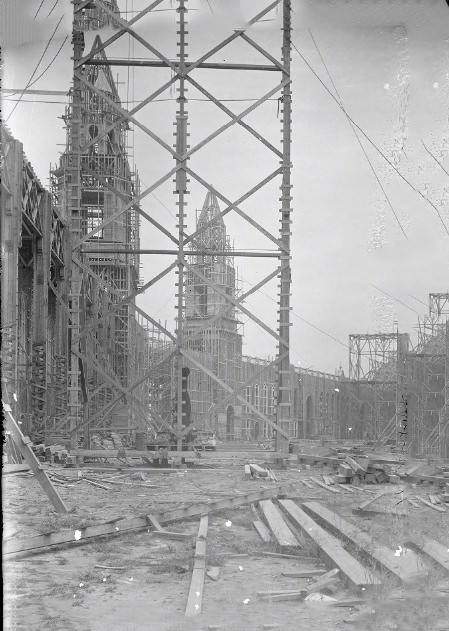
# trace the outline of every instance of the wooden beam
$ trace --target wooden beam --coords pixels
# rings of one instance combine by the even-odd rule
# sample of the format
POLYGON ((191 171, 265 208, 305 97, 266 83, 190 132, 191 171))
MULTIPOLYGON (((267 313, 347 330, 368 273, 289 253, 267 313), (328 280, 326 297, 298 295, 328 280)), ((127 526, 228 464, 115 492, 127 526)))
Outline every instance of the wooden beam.
POLYGON ((433 504, 429 501, 428 501, 423 498, 419 496, 415 496, 417 499, 429 507, 440 512, 446 512, 446 510, 444 507, 433 504))
POLYGON ((70 455, 80 457, 103 458, 116 458, 120 457, 141 458, 144 456, 147 457, 151 456, 152 452, 148 451, 144 451, 128 449, 107 449, 101 450, 75 449, 70 451, 70 455), (125 452, 126 456, 123 455, 125 452))
POLYGON ((30 471, 30 467, 26 464, 16 464, 4 463, 2 466, 2 475, 6 475, 11 474, 22 472, 26 472, 30 471))
MULTIPOLYGON (((34 553, 40 550, 44 551, 54 546, 61 545, 78 545, 103 535, 120 535, 127 532, 137 531, 148 528, 147 515, 130 518, 119 518, 93 526, 89 526, 79 530, 79 538, 74 538, 74 530, 65 530, 8 542, 3 546, 3 554, 8 557, 18 554, 34 553)), ((265 498, 275 497, 280 494, 288 493, 291 489, 291 485, 279 485, 249 493, 243 496, 234 496, 206 504, 207 503, 172 510, 155 516, 159 523, 166 523, 201 515, 217 510, 230 509, 261 500, 265 498)))
POLYGON ((200 614, 201 612, 204 584, 204 579, 206 567, 206 539, 208 527, 208 515, 204 513, 201 517, 196 543, 194 562, 191 581, 185 614, 186 617, 191 617, 200 614))
POLYGON ((162 527, 158 521, 152 514, 147 515, 148 522, 152 525, 154 529, 154 533, 159 536, 173 539, 178 540, 182 540, 191 539, 192 535, 188 533, 183 533, 171 532, 164 529, 162 527))
POLYGON ((325 525, 332 532, 354 547, 361 553, 381 567, 387 570, 404 582, 407 583, 426 576, 426 572, 419 558, 410 550, 405 550, 398 546, 397 552, 381 544, 372 537, 354 525, 346 521, 340 516, 316 502, 308 502, 302 505, 305 511, 314 518, 325 525))
POLYGON ((299 547, 299 543, 295 536, 284 520, 281 511, 269 500, 264 500, 259 502, 259 506, 276 540, 281 547, 282 548, 299 547))
POLYGON ((293 578, 312 578, 317 576, 320 577, 326 574, 325 570, 316 569, 307 570, 296 572, 281 572, 282 576, 293 578))
POLYGON ((3 402, 4 416, 4 420, 6 428, 10 433, 16 445, 19 449, 23 457, 57 512, 64 513, 72 512, 67 507, 50 480, 45 470, 43 470, 40 463, 33 452, 30 447, 31 440, 23 434, 14 419, 8 405, 3 402))
POLYGON ((448 546, 445 546, 435 540, 429 539, 425 539, 422 541, 417 538, 408 541, 405 545, 419 550, 423 552, 434 561, 444 568, 449 573, 449 551, 448 546))
POLYGON ((388 490, 383 490, 378 494, 374 497, 372 497, 360 504, 359 503, 358 509, 363 510, 365 509, 372 504, 382 497, 388 494, 394 494, 400 491, 395 490, 393 491, 388 490))
POLYGON ((323 488, 333 493, 340 493, 340 490, 338 489, 333 488, 330 486, 313 477, 309 477, 310 481, 311 480, 323 488))
POLYGON ((253 524, 256 530, 261 538, 264 542, 265 543, 270 543, 272 540, 272 538, 268 528, 267 527, 261 520, 258 519, 253 521, 253 524))
POLYGON ((268 473, 267 469, 263 468, 256 464, 249 464, 250 469, 252 473, 256 475, 258 477, 269 477, 269 473, 268 473))
POLYGON ((350 583, 357 588, 365 587, 369 585, 381 583, 372 573, 346 551, 339 540, 324 530, 308 515, 302 510, 291 500, 280 500, 280 504, 306 536, 312 540, 320 549, 323 556, 330 562, 331 566, 339 568, 342 575, 350 583))

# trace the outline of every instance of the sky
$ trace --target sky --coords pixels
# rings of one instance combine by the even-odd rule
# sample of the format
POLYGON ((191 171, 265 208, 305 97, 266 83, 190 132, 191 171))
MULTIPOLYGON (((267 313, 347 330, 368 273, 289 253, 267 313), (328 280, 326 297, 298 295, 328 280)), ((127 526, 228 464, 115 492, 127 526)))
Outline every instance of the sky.
MULTIPOLYGON (((305 368, 332 372, 341 365, 347 374, 349 333, 409 332, 415 342, 418 315, 426 315, 427 293, 449 291, 449 8, 444 0, 293 0, 292 63, 293 118, 292 153, 292 296, 291 361, 305 368), (352 127, 346 114, 364 131, 352 127)), ((42 73, 63 44, 55 61, 30 89, 68 91, 72 72, 70 37, 72 4, 67 0, 32 0, 18 3, 7 0, 1 4, 3 55, 2 88, 25 88, 60 17, 59 27, 32 80, 42 73)), ((232 202, 278 166, 278 158, 236 125, 191 158, 190 166, 232 202)), ((62 118, 66 96, 25 95, 17 106, 17 95, 3 94, 2 114, 14 136, 22 142, 26 154, 44 185, 65 144, 62 118)), ((189 59, 197 58, 269 3, 258 0, 189 0, 189 59)), ((199 70, 192 76, 237 114, 278 83, 279 74, 199 70)), ((174 166, 172 157, 138 129, 129 134, 129 154, 145 188, 174 166)), ((175 56, 175 1, 167 0, 160 7, 168 10, 146 17, 136 31, 171 58, 175 56)), ((115 68, 122 102, 139 101, 171 77, 167 70, 115 68)), ((192 146, 230 119, 190 87, 188 104, 190 141, 192 146)), ((171 145, 176 106, 176 89, 161 94, 162 101, 146 106, 136 117, 171 145)), ((274 233, 279 229, 279 180, 251 197, 241 208, 274 233)), ((138 300, 145 311, 174 328, 174 274, 138 300)), ((170 229, 175 230, 176 201, 171 180, 142 201, 142 208, 170 229)), ((279 148, 281 123, 276 96, 249 115, 247 121, 279 148)), ((227 230, 236 249, 272 249, 272 244, 233 213, 226 217, 227 230)), ((263 21, 247 33, 274 55, 280 50, 281 12, 273 10, 263 21)), ((275 329, 277 284, 274 280, 244 304, 275 329)), ((243 326, 245 355, 274 356, 276 344, 268 334, 249 322, 243 326)), ((274 269, 275 259, 235 259, 244 292, 274 269)), ((261 57, 245 45, 235 43, 214 58, 218 61, 260 63, 261 57)), ((110 50, 108 56, 149 57, 145 48, 122 37, 110 50)), ((207 191, 192 181, 187 212, 188 228, 193 231, 196 209, 201 208, 207 191)), ((141 228, 141 247, 171 247, 169 242, 146 223, 141 228)), ((142 278, 148 281, 170 262, 166 257, 143 257, 142 278)), ((144 0, 118 0, 122 11, 136 11, 145 5, 144 0)), ((87 50, 94 37, 86 34, 87 50)))

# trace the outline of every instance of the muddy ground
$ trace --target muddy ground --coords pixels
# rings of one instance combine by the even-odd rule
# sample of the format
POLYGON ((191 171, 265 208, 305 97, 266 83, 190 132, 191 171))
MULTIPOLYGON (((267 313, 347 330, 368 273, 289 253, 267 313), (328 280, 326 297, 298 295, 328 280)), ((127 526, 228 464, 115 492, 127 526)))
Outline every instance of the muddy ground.
MULTIPOLYGON (((309 585, 311 580, 281 576, 285 572, 332 567, 321 560, 316 547, 298 532, 299 547, 293 551, 297 558, 262 556, 263 552, 281 552, 274 543, 264 544, 252 524, 254 516, 249 505, 241 508, 210 513, 207 540, 207 567, 220 568, 217 580, 206 578, 201 613, 190 620, 184 616, 190 583, 194 550, 194 539, 186 541, 169 540, 147 530, 92 540, 83 544, 50 549, 43 553, 4 562, 4 617, 6 630, 36 629, 74 631, 158 631, 197 630, 219 628, 224 631, 247 631, 267 629, 325 631, 337 628, 428 631, 449 628, 449 591, 436 590, 448 577, 443 571, 423 561, 428 574, 421 582, 405 589, 391 577, 378 573, 383 584, 369 593, 358 594, 370 608, 335 607, 323 602, 271 601, 257 596, 260 591, 296 589, 309 585)), ((82 472, 97 480, 127 480, 128 485, 110 485, 108 489, 97 488, 79 477, 78 470, 52 466, 48 470, 59 475, 67 486, 56 486, 65 503, 76 510, 67 516, 56 514, 34 478, 26 473, 3 477, 4 536, 16 539, 63 529, 75 529, 115 518, 137 516, 239 495, 277 483, 264 480, 245 480, 242 466, 229 454, 230 460, 222 459, 220 468, 196 471, 191 469, 166 473, 151 469, 133 479, 116 477, 120 471, 82 472)), ((366 518, 354 515, 351 510, 371 495, 365 491, 332 493, 315 485, 310 490, 300 482, 302 478, 332 472, 326 467, 314 467, 311 471, 293 463, 288 470, 275 471, 279 484, 291 483, 289 496, 299 503, 313 497, 396 551, 410 536, 434 538, 449 547, 449 511, 441 513, 426 507, 414 508, 407 502, 401 502, 408 516, 375 515, 366 518)), ((402 498, 418 494, 426 498, 432 487, 401 484, 403 492, 380 499, 377 505, 385 507, 402 498)), ((170 523, 169 530, 197 535, 199 518, 170 523)), ((356 596, 355 592, 340 584, 337 592, 327 596, 340 600, 356 596)), ((377 491, 394 486, 390 484, 365 487, 377 491)), ((204 456, 209 459, 217 464, 217 456, 204 456)))

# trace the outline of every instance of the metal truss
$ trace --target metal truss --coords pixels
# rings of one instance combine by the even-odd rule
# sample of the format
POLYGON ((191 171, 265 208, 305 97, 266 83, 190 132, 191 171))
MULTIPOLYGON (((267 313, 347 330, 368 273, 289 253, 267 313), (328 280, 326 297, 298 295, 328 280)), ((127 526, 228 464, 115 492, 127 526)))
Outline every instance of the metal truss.
MULTIPOLYGON (((290 267, 291 203, 291 80, 290 73, 291 51, 291 0, 276 0, 263 8, 242 27, 237 29, 194 61, 188 60, 188 0, 177 0, 177 60, 171 60, 135 30, 136 25, 166 0, 155 0, 128 20, 122 19, 113 5, 102 0, 74 0, 74 77, 72 106, 70 180, 70 208, 72 243, 72 265, 70 299, 71 354, 68 391, 70 428, 74 440, 81 427, 97 422, 123 397, 132 400, 135 388, 153 377, 157 362, 132 383, 123 387, 107 373, 95 357, 88 358, 118 392, 93 418, 82 418, 82 378, 79 367, 80 345, 84 338, 122 306, 133 302, 136 297, 175 269, 177 276, 177 327, 173 334, 149 316, 144 314, 171 342, 170 348, 158 364, 176 361, 176 433, 178 450, 182 448, 182 438, 186 431, 182 423, 182 368, 186 362, 192 362, 225 391, 226 395, 247 404, 238 391, 233 391, 215 374, 189 354, 183 325, 185 314, 185 285, 187 274, 199 277, 199 271, 189 263, 189 255, 198 254, 194 241, 201 233, 226 214, 233 213, 245 220, 253 229, 271 241, 278 252, 233 252, 235 256, 253 256, 278 259, 277 268, 258 284, 258 289, 275 276, 279 277, 278 326, 269 326, 242 304, 244 296, 237 299, 224 294, 225 299, 275 339, 278 345, 277 368, 277 407, 276 424, 255 408, 255 413, 276 430, 276 448, 286 451, 291 420, 289 344, 291 271, 290 267), (82 310, 82 266, 96 250, 90 239, 131 208, 171 241, 176 249, 163 251, 167 256, 176 258, 161 273, 108 308, 102 315, 83 327, 82 310), (132 125, 163 148, 175 160, 175 166, 141 192, 125 199, 119 190, 92 168, 90 174, 124 202, 124 206, 88 233, 82 231, 80 196, 81 155, 110 132, 124 123, 132 125), (234 126, 239 126, 268 149, 281 165, 259 179, 256 185, 234 201, 223 191, 218 190, 196 170, 189 166, 190 158, 234 126), (102 92, 101 96, 115 113, 114 120, 98 135, 82 145, 80 135, 81 105, 80 98, 81 90, 86 88, 97 94, 100 89, 87 79, 86 67, 95 66, 134 66, 169 69, 172 77, 146 96, 138 105, 128 110, 102 92), (192 77, 193 69, 244 71, 248 83, 252 72, 279 73, 279 82, 239 114, 235 114, 200 82, 192 77), (230 119, 192 148, 188 145, 189 124, 187 86, 192 86, 230 119), (140 110, 173 85, 177 89, 176 138, 173 148, 160 137, 157 130, 151 129, 136 117, 140 110), (219 215, 190 235, 187 230, 186 213, 188 186, 191 179, 200 184, 226 205, 219 215), (276 181, 280 182, 280 231, 275 235, 241 208, 242 203, 269 184, 276 181), (174 177, 177 212, 177 232, 173 233, 158 222, 141 208, 142 201, 151 193, 174 177), (281 113, 281 151, 248 122, 249 115, 274 95, 278 96, 281 113), (275 57, 253 38, 251 28, 279 6, 283 10, 282 46, 279 58, 275 57), (92 50, 84 56, 80 31, 86 10, 95 12, 114 24, 115 32, 103 42, 97 40, 92 50), (264 63, 219 63, 209 59, 220 51, 224 51, 234 40, 243 40, 263 58, 264 63), (107 59, 106 52, 109 46, 125 34, 141 44, 151 55, 151 59, 107 59)), ((202 277, 200 281, 210 286, 219 295, 221 289, 202 277)), ((156 254, 162 251, 132 250, 133 254, 156 254)), ((212 252, 214 256, 229 256, 229 252, 212 252)), ((156 414, 156 420, 160 426, 168 424, 156 414)))
POLYGON ((397 410, 400 396, 402 369, 402 363, 399 358, 399 352, 402 336, 398 333, 378 333, 376 334, 350 334, 349 339, 350 354, 349 359, 349 371, 351 410, 352 423, 356 430, 358 422, 363 421, 367 423, 369 434, 378 442, 382 442, 392 437, 396 432, 397 410))
POLYGON ((420 454, 446 455, 449 450, 448 442, 449 416, 449 365, 448 361, 449 347, 449 293, 431 293, 429 297, 429 314, 420 319, 418 325, 418 343, 416 355, 418 359, 422 376, 422 384, 418 391, 418 399, 416 425, 416 447, 420 454))

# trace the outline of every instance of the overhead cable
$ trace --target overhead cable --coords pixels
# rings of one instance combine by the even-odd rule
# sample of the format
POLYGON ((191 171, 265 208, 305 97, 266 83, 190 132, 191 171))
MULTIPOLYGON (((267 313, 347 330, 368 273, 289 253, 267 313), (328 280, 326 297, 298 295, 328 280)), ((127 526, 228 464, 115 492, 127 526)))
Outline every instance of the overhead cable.
POLYGON ((433 159, 442 169, 446 174, 447 175, 449 176, 449 172, 447 171, 443 165, 436 157, 428 148, 425 144, 423 140, 421 140, 422 143, 425 149, 433 159))
MULTIPOLYGON (((352 122, 347 118, 349 124, 365 157, 374 175, 385 198, 406 240, 408 238, 396 212, 393 207, 391 202, 383 186, 371 161, 362 143, 352 122)), ((343 103, 337 88, 328 68, 321 53, 317 43, 310 29, 309 30, 310 35, 319 55, 331 83, 334 89, 341 107, 343 107, 343 103)))
MULTIPOLYGON (((34 76, 38 70, 39 66, 49 47, 64 16, 61 16, 58 22, 55 27, 51 36, 45 47, 43 52, 36 65, 25 87, 25 91, 31 83, 34 76)), ((5 122, 9 122, 8 121, 14 112, 20 102, 23 95, 23 91, 16 104, 8 116, 5 122)))
POLYGON ((378 291, 384 294, 393 300, 397 302, 406 308, 412 311, 418 315, 418 316, 421 315, 417 311, 390 294, 383 290, 373 284, 369 284, 378 291))
POLYGON ((298 49, 295 44, 291 42, 292 46, 307 66, 343 112, 348 119, 362 134, 390 166, 408 186, 409 186, 429 204, 434 208, 443 227, 447 235, 449 236, 449 229, 446 225, 437 206, 408 180, 379 148, 356 122, 352 119, 343 106, 329 89, 304 56, 298 49))

